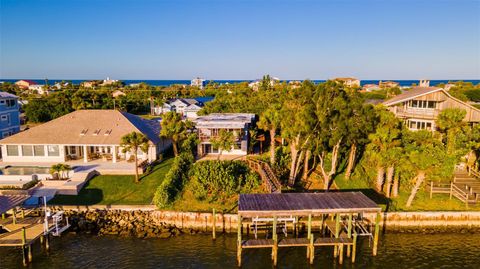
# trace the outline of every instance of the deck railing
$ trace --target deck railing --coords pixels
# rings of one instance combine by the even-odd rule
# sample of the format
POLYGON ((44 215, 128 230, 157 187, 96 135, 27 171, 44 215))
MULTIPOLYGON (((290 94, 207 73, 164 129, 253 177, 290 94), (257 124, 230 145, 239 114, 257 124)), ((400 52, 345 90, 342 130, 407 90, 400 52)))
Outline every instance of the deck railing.
POLYGON ((250 168, 255 170, 260 176, 262 180, 262 184, 265 190, 270 193, 280 193, 281 191, 281 187, 282 187, 280 182, 269 165, 267 163, 249 158, 246 159, 247 164, 250 168))

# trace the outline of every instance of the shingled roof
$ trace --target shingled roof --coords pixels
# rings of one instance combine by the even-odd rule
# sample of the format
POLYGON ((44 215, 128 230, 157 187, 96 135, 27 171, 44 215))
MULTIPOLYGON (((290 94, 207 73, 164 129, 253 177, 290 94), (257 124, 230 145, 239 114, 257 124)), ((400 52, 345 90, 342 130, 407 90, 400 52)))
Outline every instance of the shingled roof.
POLYGON ((440 91, 445 91, 441 88, 435 87, 413 87, 412 89, 404 92, 394 97, 383 102, 383 104, 387 106, 392 105, 412 99, 418 97, 435 92, 440 91))
POLYGON ((151 143, 156 144, 160 142, 159 134, 160 130, 160 123, 157 121, 144 119, 132 114, 115 110, 78 110, 38 126, 32 128, 1 140, 0 144, 64 144, 81 145, 85 144, 98 145, 113 145, 120 144, 121 137, 132 132, 141 132, 149 139, 151 143))

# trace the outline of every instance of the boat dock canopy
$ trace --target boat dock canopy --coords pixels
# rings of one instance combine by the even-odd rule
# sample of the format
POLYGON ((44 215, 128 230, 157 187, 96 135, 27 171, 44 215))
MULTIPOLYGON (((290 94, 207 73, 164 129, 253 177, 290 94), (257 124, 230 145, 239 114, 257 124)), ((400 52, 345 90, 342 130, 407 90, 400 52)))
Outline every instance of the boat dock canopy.
POLYGON ((361 192, 330 192, 326 193, 283 193, 261 194, 241 194, 239 199, 238 214, 243 217, 272 216, 303 216, 312 214, 312 216, 333 213, 349 213, 372 212, 380 212, 381 208, 373 201, 361 192))
POLYGON ((13 208, 21 204, 31 196, 25 195, 0 195, 0 214, 4 213, 13 208))

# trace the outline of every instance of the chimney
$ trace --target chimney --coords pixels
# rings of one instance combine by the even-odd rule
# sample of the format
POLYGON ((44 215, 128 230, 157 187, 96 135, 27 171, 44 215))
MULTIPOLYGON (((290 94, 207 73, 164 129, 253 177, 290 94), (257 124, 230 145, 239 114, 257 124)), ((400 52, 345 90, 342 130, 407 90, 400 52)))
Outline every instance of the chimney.
POLYGON ((429 87, 430 85, 430 81, 426 79, 422 79, 421 81, 420 79, 419 86, 422 87, 429 87))

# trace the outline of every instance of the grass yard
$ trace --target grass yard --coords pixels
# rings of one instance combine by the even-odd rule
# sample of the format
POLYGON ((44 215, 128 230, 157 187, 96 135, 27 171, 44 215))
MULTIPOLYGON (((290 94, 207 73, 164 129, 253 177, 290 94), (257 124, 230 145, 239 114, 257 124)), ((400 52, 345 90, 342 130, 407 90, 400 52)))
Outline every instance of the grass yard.
POLYGON ((140 178, 140 183, 134 183, 134 175, 100 175, 90 180, 80 192, 78 196, 68 195, 58 195, 48 203, 50 204, 73 205, 93 205, 95 204, 110 205, 120 204, 125 205, 137 205, 152 204, 154 193, 157 188, 163 180, 165 175, 169 170, 173 162, 173 158, 169 158, 154 167, 153 171, 149 174, 140 178))
POLYGON ((361 191, 382 206, 383 211, 388 207, 388 211, 455 211, 476 210, 480 210, 480 205, 471 206, 467 209, 464 203, 455 198, 450 199, 448 194, 434 194, 431 200, 429 194, 425 189, 420 189, 412 203, 411 207, 407 208, 405 205, 410 194, 409 190, 405 191, 400 190, 399 197, 389 199, 380 194, 377 193, 367 182, 358 180, 346 180, 342 173, 335 178, 335 182, 340 190, 354 190, 361 191))

